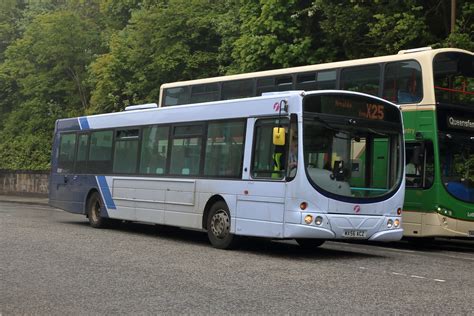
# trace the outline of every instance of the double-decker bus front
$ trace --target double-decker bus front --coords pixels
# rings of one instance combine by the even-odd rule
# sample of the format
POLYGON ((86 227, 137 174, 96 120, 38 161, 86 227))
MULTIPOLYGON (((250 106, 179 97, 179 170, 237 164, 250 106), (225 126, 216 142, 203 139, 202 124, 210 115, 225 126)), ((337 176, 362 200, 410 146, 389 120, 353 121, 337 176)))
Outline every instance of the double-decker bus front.
POLYGON ((331 239, 338 238, 365 239, 377 241, 391 241, 401 239, 403 232, 401 225, 401 210, 404 198, 403 155, 403 132, 401 114, 396 105, 367 95, 339 92, 331 94, 307 94, 303 101, 302 121, 300 125, 303 139, 298 143, 303 146, 299 152, 304 164, 298 164, 297 175, 294 180, 289 182, 288 193, 289 199, 287 203, 295 212, 289 211, 287 223, 287 234, 297 239, 300 244, 319 243, 311 238, 331 239))
POLYGON ((438 167, 441 185, 441 189, 438 194, 435 207, 442 231, 441 235, 468 237, 474 237, 474 55, 461 52, 447 52, 436 55, 433 61, 433 68, 435 95, 437 103, 437 131, 439 156, 438 167))
POLYGON ((425 103, 414 110, 410 106, 404 110, 406 133, 406 184, 407 188, 404 212, 404 223, 405 235, 409 237, 474 237, 474 55, 470 52, 453 49, 443 49, 434 53, 425 65, 425 103))

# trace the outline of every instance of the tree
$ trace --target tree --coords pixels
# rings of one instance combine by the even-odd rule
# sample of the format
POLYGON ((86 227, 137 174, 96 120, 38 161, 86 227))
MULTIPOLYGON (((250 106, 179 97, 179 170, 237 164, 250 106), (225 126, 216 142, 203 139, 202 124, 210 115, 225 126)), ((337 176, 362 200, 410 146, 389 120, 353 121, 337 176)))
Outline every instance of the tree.
POLYGON ((222 39, 216 31, 220 15, 224 7, 220 1, 198 0, 172 0, 162 2, 149 8, 143 8, 133 12, 128 25, 120 32, 111 37, 110 52, 99 57, 91 66, 91 81, 96 88, 93 92, 91 102, 93 106, 90 112, 121 111, 126 105, 148 102, 158 102, 160 85, 166 82, 219 75, 218 51, 222 39))
POLYGON ((235 41, 232 53, 234 63, 227 71, 231 73, 246 72, 306 64, 315 60, 310 56, 314 45, 312 33, 317 30, 312 28, 313 24, 304 14, 297 14, 309 6, 312 1, 302 1, 292 0, 288 1, 278 0, 261 0, 257 2, 250 0, 242 0, 239 14, 240 22, 240 37, 235 41))
POLYGON ((0 135, 0 169, 14 166, 21 169, 46 168, 50 158, 48 152, 55 119, 62 117, 82 115, 88 106, 90 95, 90 87, 86 79, 87 73, 86 69, 101 48, 98 28, 94 23, 68 11, 56 11, 56 12, 40 14, 28 25, 22 37, 9 46, 5 53, 5 61, 0 68, 0 77, 6 78, 3 91, 10 89, 15 98, 8 107, 11 111, 4 121, 4 125, 0 135), (46 145, 39 149, 38 144, 46 145))

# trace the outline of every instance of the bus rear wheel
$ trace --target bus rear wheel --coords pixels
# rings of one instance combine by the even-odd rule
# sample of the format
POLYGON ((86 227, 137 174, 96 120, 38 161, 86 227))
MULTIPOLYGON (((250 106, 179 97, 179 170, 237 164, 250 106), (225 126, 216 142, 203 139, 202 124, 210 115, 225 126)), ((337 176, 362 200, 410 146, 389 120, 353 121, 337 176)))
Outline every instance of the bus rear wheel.
POLYGON ((317 239, 296 239, 296 241, 300 247, 301 247, 304 249, 313 249, 318 247, 324 244, 325 240, 317 239))
POLYGON ((230 213, 227 206, 225 202, 219 201, 212 205, 207 220, 207 228, 208 238, 213 247, 220 249, 229 249, 233 248, 237 245, 238 241, 238 237, 230 232, 231 222, 230 213))
POLYGON ((102 217, 101 214, 100 210, 104 207, 104 205, 100 196, 98 192, 93 192, 88 201, 87 214, 88 219, 91 226, 95 228, 101 228, 105 227, 107 223, 107 219, 102 217))

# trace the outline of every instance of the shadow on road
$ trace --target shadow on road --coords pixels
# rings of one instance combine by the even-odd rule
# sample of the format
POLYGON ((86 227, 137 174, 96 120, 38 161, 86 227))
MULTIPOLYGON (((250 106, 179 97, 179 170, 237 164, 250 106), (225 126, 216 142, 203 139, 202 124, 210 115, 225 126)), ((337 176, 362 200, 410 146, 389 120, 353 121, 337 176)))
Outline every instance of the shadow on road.
MULTIPOLYGON (((411 239, 405 238, 397 242, 383 243, 367 242, 363 242, 363 244, 372 246, 390 248, 399 249, 428 252, 451 251, 462 253, 474 253, 474 240, 462 239, 433 238, 428 239, 426 238, 415 238, 411 239)), ((350 243, 349 241, 344 243, 350 243)))
MULTIPOLYGON (((372 258, 386 258, 381 255, 370 254, 355 248, 353 251, 345 249, 336 249, 338 244, 330 241, 323 245, 314 249, 303 249, 292 240, 272 240, 264 238, 248 237, 243 237, 238 247, 232 251, 250 253, 293 260, 298 259, 349 259, 372 258), (331 244, 331 248, 324 247, 331 244)), ((125 233, 135 234, 191 244, 200 245, 208 247, 212 247, 209 242, 206 233, 201 231, 196 231, 169 226, 141 223, 116 221, 108 229, 125 233)), ((62 224, 68 224, 89 227, 88 221, 61 221, 62 224)))

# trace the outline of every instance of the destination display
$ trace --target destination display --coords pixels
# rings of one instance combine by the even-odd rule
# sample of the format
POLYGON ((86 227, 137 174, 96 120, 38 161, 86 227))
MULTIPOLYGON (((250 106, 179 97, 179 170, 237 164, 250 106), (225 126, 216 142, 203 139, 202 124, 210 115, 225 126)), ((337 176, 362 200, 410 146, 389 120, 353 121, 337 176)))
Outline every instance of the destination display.
POLYGON ((457 109, 451 109, 441 106, 437 110, 437 114, 438 130, 446 132, 454 132, 463 133, 463 134, 467 132, 474 133, 474 110, 469 107, 465 107, 467 110, 457 109))
POLYGON ((474 131, 474 119, 455 117, 456 116, 447 115, 447 127, 450 128, 460 129, 474 131))
POLYGON ((331 115, 336 115, 380 121, 400 122, 400 117, 399 110, 395 107, 383 102, 378 102, 374 99, 361 96, 351 96, 329 95, 310 95, 305 98, 304 105, 304 111, 331 115))

